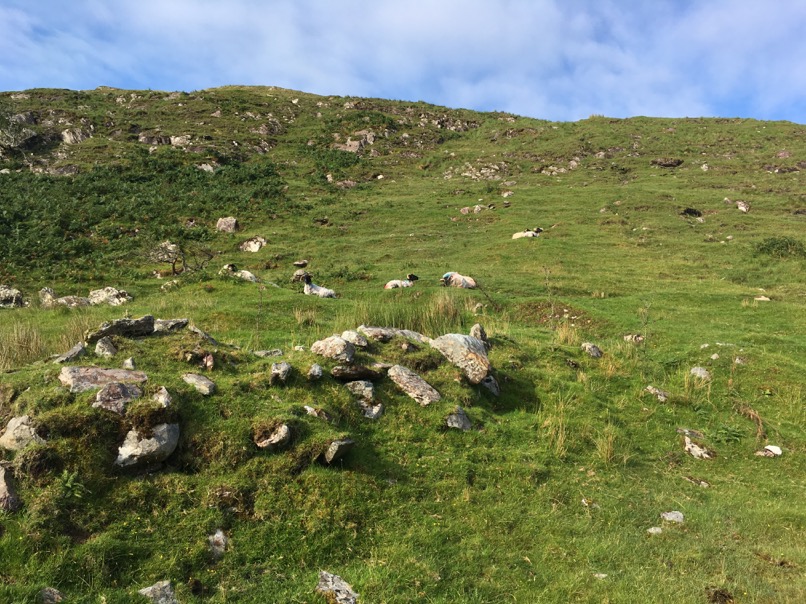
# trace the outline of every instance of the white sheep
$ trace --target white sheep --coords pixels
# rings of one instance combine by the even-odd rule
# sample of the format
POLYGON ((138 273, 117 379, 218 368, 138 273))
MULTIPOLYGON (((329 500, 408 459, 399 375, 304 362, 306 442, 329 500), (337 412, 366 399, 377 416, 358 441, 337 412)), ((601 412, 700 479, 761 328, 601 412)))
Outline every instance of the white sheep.
POLYGON ((477 287, 476 282, 473 278, 461 275, 455 272, 448 272, 440 279, 440 283, 444 286, 449 287, 453 287, 473 289, 477 287))
POLYGON ((323 298, 336 298, 336 293, 332 290, 316 285, 311 282, 311 275, 306 272, 303 276, 304 284, 304 295, 314 295, 323 298))
POLYGON ((543 232, 543 229, 538 227, 539 228, 531 229, 528 228, 521 232, 516 233, 512 235, 512 239, 527 238, 538 237, 541 232, 543 232))
POLYGON ((404 288, 413 286, 415 281, 419 279, 416 275, 408 273, 405 280, 391 280, 385 284, 384 289, 404 288))

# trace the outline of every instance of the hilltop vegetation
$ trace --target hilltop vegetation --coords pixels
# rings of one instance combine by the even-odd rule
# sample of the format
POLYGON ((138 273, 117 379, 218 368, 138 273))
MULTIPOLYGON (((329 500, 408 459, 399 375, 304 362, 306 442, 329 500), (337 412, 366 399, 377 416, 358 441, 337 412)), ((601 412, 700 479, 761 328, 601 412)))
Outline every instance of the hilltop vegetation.
POLYGON ((325 601, 313 591, 320 568, 341 575, 361 594, 360 602, 732 602, 799 602, 806 595, 803 490, 806 264, 806 125, 738 119, 592 118, 562 123, 378 99, 324 97, 270 87, 229 87, 195 92, 34 90, 0 94, 0 283, 21 291, 29 306, 0 311, 0 424, 27 414, 45 442, 0 454, 0 462, 14 474, 22 508, 0 515, 0 601, 26 602, 51 585, 76 602, 143 602, 136 590, 169 578, 181 602, 325 601), (335 363, 309 351, 312 342, 365 324, 413 330, 429 336, 467 332, 482 323, 492 344, 488 354, 501 395, 474 384, 429 346, 399 338, 358 351, 358 362, 400 364, 415 370, 442 395, 441 401, 421 408, 385 377, 374 380, 384 415, 367 420, 352 394, 329 374, 335 363), (125 316, 187 317, 217 342, 187 331, 147 338, 112 337, 120 352, 110 359, 89 355, 67 365, 118 367, 129 356, 148 377, 144 398, 122 416, 93 406, 95 392, 70 393, 48 356, 65 352, 100 323, 125 316), (178 448, 158 469, 122 470, 113 464, 128 430, 147 432, 166 421, 180 426, 178 448), (134 299, 124 307, 41 308, 39 288, 76 296, 106 285, 127 290, 134 299), (291 277, 302 258, 315 281, 338 292, 335 301, 308 297, 291 277), (271 453, 254 445, 284 423, 294 435, 287 449, 271 453), (450 269, 475 277, 480 290, 443 290, 437 280, 450 269), (178 275, 154 253, 165 240, 179 246, 188 261, 178 275), (335 464, 320 463, 329 442, 349 437, 356 445, 335 464), (218 392, 205 398, 181 379, 189 371, 213 378, 218 392), (473 425, 467 432, 445 428, 445 418, 460 405, 473 425), (685 431, 717 457, 697 460, 683 449, 685 431), (384 291, 382 284, 411 272, 421 277, 412 289, 384 291), (257 275, 259 284, 218 274, 227 262, 257 275), (220 529, 230 541, 222 557, 212 555, 208 538, 220 529), (283 360, 294 368, 285 384, 271 377, 271 364, 283 360), (174 398, 167 410, 147 401, 160 385, 174 398), (240 250, 239 244, 258 235, 268 242, 257 254, 240 250), (216 221, 237 216, 241 231, 218 232, 216 221), (538 238, 511 240, 514 231, 543 227, 538 238), (661 512, 683 511, 684 524, 662 523, 661 512), (755 456, 766 444, 782 447, 780 458, 755 456), (319 382, 305 376, 313 362, 325 367, 319 382), (580 348, 594 342, 605 354, 595 359, 580 348), (307 415, 305 406, 325 410, 331 421, 307 415), (252 351, 281 349, 281 357, 260 358, 252 351), (710 380, 690 375, 695 365, 708 369, 710 380), (669 393, 662 402, 647 385, 669 393))

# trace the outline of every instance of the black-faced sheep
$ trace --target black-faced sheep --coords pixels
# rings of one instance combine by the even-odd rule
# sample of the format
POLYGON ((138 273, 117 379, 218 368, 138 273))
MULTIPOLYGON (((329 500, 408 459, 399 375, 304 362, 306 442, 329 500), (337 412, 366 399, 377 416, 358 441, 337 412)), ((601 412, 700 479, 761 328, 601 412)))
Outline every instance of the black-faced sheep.
POLYGON ((313 284, 311 280, 311 275, 307 273, 303 274, 304 288, 304 294, 309 295, 314 295, 323 298, 336 298, 336 293, 332 290, 313 284))
POLYGON ((473 289, 477 287, 476 282, 473 278, 461 275, 455 272, 448 272, 440 279, 440 283, 444 286, 449 287, 453 287, 473 289))
POLYGON ((419 279, 416 275, 412 274, 407 274, 406 279, 402 280, 392 280, 386 283, 384 289, 404 288, 413 286, 415 281, 419 279))

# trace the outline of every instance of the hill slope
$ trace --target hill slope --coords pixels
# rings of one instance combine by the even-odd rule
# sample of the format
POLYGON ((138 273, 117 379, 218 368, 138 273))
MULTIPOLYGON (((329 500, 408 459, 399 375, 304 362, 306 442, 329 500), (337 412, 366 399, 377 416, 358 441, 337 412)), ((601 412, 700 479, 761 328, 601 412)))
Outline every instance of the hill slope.
POLYGON ((606 119, 561 123, 375 99, 323 97, 283 89, 232 87, 194 92, 37 90, 0 94, 0 283, 22 291, 28 307, 0 310, 0 424, 27 414, 42 441, 1 455, 23 507, 0 517, 0 597, 25 602, 50 585, 77 601, 143 601, 136 590, 168 578, 182 602, 324 601, 312 592, 321 568, 346 578, 366 602, 627 601, 799 601, 803 595, 803 434, 804 311, 805 126, 729 119, 606 119), (399 364, 414 370, 439 392, 442 400, 422 408, 382 373, 372 379, 384 413, 374 420, 331 372, 338 363, 309 351, 314 341, 366 324, 412 330, 430 337, 467 332, 478 321, 487 331, 497 397, 425 343, 399 337, 358 349, 356 364, 399 364), (148 337, 112 335, 116 356, 87 355, 66 365, 117 368, 129 356, 147 377, 142 394, 123 414, 94 406, 96 391, 71 392, 58 380, 63 367, 46 359, 71 347, 102 323, 125 316, 188 317, 215 341, 188 330, 148 337), (179 425, 178 446, 164 462, 121 470, 114 462, 130 430, 148 436, 164 425, 179 425), (105 285, 124 289, 134 298, 124 307, 43 308, 36 293, 43 287, 78 297, 105 285), (315 282, 336 290, 336 300, 304 296, 292 262, 304 259, 315 282), (471 275, 481 287, 475 290, 442 289, 437 280, 449 270, 471 275), (205 397, 181 378, 187 372, 203 373, 217 384, 217 393, 205 397), (284 424, 292 439, 280 452, 257 447, 284 424), (324 464, 321 456, 334 440, 356 442, 342 459, 324 464), (685 437, 716 453, 715 459, 697 459, 683 449, 685 437), (258 276, 257 285, 218 272, 228 263, 258 276), (472 429, 448 429, 445 421, 461 405, 472 429), (242 228, 232 234, 215 230, 219 217, 236 216, 242 228), (383 290, 384 282, 418 274, 414 288, 383 290), (219 529, 230 542, 219 559, 207 539, 219 529), (272 376, 272 362, 293 366, 287 382, 272 376), (177 246, 185 262, 158 253, 166 240, 177 246), (162 385, 172 394, 168 408, 150 399, 162 385), (768 443, 784 449, 780 458, 755 456, 768 443), (239 247, 254 236, 267 241, 255 254, 239 247), (662 521, 661 512, 683 511, 683 525, 662 521), (544 228, 538 238, 512 240, 513 232, 544 228), (590 341, 604 352, 594 359, 580 347, 590 341), (322 380, 307 378, 314 362, 325 368, 322 380), (324 410, 330 421, 307 414, 306 407, 324 410), (696 366, 708 369, 710 379, 691 376, 696 366), (253 352, 276 349, 281 356, 264 358, 253 352), (647 386, 668 392, 661 401, 647 386))

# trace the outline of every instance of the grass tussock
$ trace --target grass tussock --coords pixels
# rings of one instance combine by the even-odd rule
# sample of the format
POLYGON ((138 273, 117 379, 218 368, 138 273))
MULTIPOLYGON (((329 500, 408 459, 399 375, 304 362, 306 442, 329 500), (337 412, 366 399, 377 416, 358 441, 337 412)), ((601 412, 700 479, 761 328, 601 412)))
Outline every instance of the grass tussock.
POLYGON ((0 327, 0 370, 8 370, 28 364, 40 359, 46 354, 47 346, 39 328, 30 322, 19 320, 15 320, 0 327))

